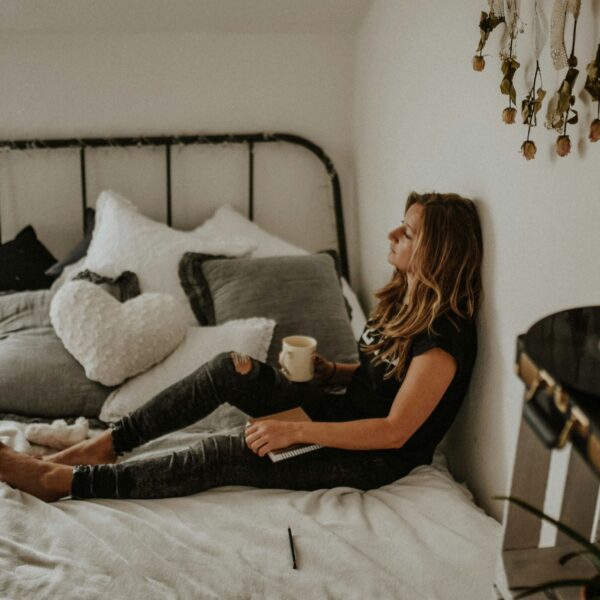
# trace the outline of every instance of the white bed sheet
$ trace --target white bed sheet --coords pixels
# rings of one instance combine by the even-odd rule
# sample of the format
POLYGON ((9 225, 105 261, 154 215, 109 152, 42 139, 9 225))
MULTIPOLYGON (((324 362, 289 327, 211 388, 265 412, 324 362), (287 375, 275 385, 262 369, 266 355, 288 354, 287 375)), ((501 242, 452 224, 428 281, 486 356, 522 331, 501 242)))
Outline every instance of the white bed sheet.
MULTIPOLYGON (((115 599, 292 598, 480 600, 492 597, 492 586, 501 526, 474 504, 468 489, 451 478, 441 454, 437 454, 433 466, 420 466, 400 481, 366 492, 344 487, 308 492, 257 489, 239 486, 222 487, 186 497, 152 500, 64 500, 49 505, 0 482, 0 599, 115 599), (299 567, 293 571, 286 527, 292 527, 299 567)), ((236 410, 224 406, 210 418, 138 448, 125 460, 135 460, 180 449, 217 429, 236 428, 244 416, 236 410)), ((40 452, 26 441, 23 424, 0 420, 0 440, 21 451, 40 452)))

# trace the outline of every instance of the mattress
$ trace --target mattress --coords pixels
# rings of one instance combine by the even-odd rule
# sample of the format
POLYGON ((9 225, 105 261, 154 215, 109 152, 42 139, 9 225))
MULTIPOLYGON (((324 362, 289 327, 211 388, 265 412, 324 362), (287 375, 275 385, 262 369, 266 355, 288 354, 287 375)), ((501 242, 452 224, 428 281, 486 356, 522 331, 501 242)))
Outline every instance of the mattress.
MULTIPOLYGON (((438 452, 431 466, 419 466, 407 476, 391 484, 366 492, 346 487, 304 492, 227 486, 184 497, 147 500, 73 500, 68 497, 50 505, 0 482, 0 597, 17 599, 58 598, 64 599, 241 598, 375 598, 480 600, 491 597, 501 526, 475 505, 468 489, 454 480, 447 469, 443 455, 438 452), (292 530, 299 567, 293 570, 287 528, 292 530)), ((138 460, 180 449, 217 430, 232 431, 241 425, 245 415, 225 405, 210 417, 183 430, 169 434, 138 448, 121 461, 138 460)), ((25 423, 0 420, 0 440, 23 452, 40 453, 40 447, 32 447, 25 437, 25 423)))

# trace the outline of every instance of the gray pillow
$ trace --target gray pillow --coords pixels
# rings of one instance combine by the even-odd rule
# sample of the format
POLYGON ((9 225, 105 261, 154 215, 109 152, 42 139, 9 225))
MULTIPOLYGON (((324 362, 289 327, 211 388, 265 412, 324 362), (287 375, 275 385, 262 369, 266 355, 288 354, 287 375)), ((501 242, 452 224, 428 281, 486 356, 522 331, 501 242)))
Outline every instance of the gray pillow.
POLYGON ((18 293, 0 297, 0 413, 14 413, 27 416, 62 417, 74 416, 97 417, 104 401, 113 388, 103 386, 88 379, 82 366, 71 356, 55 333, 49 318, 51 292, 44 290, 18 293))
POLYGON ((277 323, 267 358, 269 364, 278 365, 278 355, 281 349, 281 340, 288 335, 300 334, 315 337, 318 341, 318 352, 326 358, 340 362, 353 362, 357 360, 358 353, 334 261, 329 254, 241 259, 233 259, 186 252, 179 264, 179 277, 198 322, 202 325, 220 324, 233 319, 264 317, 272 319, 277 323))

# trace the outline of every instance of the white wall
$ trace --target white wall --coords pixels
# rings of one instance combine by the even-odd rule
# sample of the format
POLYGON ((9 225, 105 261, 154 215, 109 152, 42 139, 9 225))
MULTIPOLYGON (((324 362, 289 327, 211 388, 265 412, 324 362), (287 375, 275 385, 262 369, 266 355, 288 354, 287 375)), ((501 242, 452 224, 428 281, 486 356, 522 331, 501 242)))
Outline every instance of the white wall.
MULTIPOLYGON (((350 34, 132 33, 3 33, 0 39, 0 139, 217 132, 285 131, 302 135, 321 145, 339 168, 348 215, 347 225, 352 232, 352 158, 351 115, 354 37, 350 34)), ((11 154, 10 158, 0 156, 0 203, 2 210, 4 240, 9 239, 26 223, 33 222, 41 238, 58 257, 80 238, 79 185, 76 156, 55 162, 53 169, 64 169, 61 181, 35 180, 33 152, 25 161, 25 176, 13 162, 22 160, 11 154), (24 184, 30 197, 39 196, 35 202, 24 202, 13 187, 24 184), (64 206, 73 206, 65 222, 64 206)), ((137 183, 126 183, 115 162, 102 165, 89 175, 92 192, 111 176, 121 183, 118 188, 141 202, 143 196, 150 197, 147 213, 160 218, 164 193, 162 155, 141 159, 137 183)), ((193 192, 179 189, 179 197, 193 192)), ((243 181, 240 193, 245 194, 247 184, 243 181)), ((180 218, 177 224, 183 227, 189 224, 180 218)), ((213 174, 210 167, 205 178, 213 174)))
MULTIPOLYGON (((460 193, 477 201, 485 237, 484 281, 486 297, 480 317, 480 350, 469 397, 448 440, 453 469, 458 477, 466 478, 478 501, 498 518, 503 506, 491 496, 507 492, 520 416, 522 385, 512 371, 516 337, 541 317, 564 308, 600 303, 600 237, 597 232, 600 221, 600 143, 588 144, 586 137, 593 110, 586 92, 581 92, 585 79, 585 66, 595 56, 600 22, 600 3, 582 3, 576 50, 582 72, 575 88, 581 125, 569 129, 574 148, 570 156, 560 159, 552 152, 556 134, 539 125, 532 133, 539 150, 535 161, 526 162, 518 151, 527 134, 524 125, 503 125, 500 116, 508 97, 500 95, 499 30, 493 33, 486 48, 488 64, 483 72, 475 73, 470 66, 479 38, 479 12, 487 7, 467 0, 459 2, 376 0, 362 25, 358 36, 354 117, 356 153, 357 198, 359 213, 363 299, 372 306, 371 292, 381 286, 391 274, 385 260, 387 247, 386 232, 401 219, 405 199, 410 190, 460 193)), ((522 65, 515 79, 519 104, 534 73, 530 54, 531 32, 525 33, 518 43, 518 59, 522 65)), ((552 95, 560 80, 545 56, 542 63, 544 87, 552 95)), ((522 21, 530 24, 532 3, 523 3, 522 21)), ((552 2, 546 3, 546 13, 550 15, 552 2)))

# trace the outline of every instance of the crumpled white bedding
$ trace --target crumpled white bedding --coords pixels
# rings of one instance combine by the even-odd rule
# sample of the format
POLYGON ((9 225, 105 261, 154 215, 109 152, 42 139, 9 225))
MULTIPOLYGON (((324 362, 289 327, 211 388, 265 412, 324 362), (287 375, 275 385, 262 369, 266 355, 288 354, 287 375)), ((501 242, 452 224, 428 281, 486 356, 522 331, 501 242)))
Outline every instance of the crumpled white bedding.
MULTIPOLYGON (((490 599, 501 526, 475 505, 466 487, 457 483, 445 469, 443 456, 438 454, 433 466, 421 466, 399 481, 365 493, 348 487, 308 492, 257 489, 239 486, 222 487, 187 497, 152 500, 63 500, 49 505, 0 482, 0 598, 7 599, 172 599, 177 600, 210 598, 241 599, 372 598, 418 600, 477 600, 490 599), (292 527, 299 569, 293 571, 286 527, 292 527)), ((242 414, 223 406, 210 419, 163 437, 135 450, 126 460, 134 460, 178 449, 215 429, 238 427, 242 414)), ((0 440, 21 451, 40 452, 26 441, 24 424, 0 420, 0 440)))

